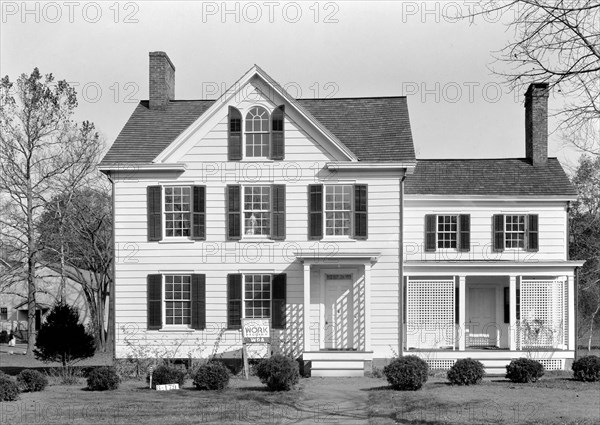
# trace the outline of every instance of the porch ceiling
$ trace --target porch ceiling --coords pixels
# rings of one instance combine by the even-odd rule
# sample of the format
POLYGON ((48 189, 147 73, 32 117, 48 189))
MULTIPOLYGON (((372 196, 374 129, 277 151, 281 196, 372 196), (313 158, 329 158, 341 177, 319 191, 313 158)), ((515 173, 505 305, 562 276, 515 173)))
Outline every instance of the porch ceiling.
POLYGON ((433 260, 431 261, 406 261, 404 264, 404 270, 406 274, 435 274, 439 273, 464 274, 488 274, 495 275, 499 274, 506 275, 515 275, 531 273, 539 274, 540 273, 573 273, 574 267, 580 267, 585 263, 582 261, 537 261, 533 262, 513 261, 437 261, 433 260))

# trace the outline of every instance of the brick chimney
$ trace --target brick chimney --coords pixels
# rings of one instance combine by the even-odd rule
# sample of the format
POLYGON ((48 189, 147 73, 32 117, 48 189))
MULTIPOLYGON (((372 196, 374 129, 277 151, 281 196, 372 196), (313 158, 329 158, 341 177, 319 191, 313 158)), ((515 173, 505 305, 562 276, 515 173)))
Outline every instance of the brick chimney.
POLYGON ((548 95, 549 97, 548 83, 532 83, 528 88, 525 94, 525 122, 526 156, 534 166, 543 166, 547 164, 548 154, 548 95))
POLYGON ((175 87, 175 67, 165 52, 158 51, 149 53, 149 103, 150 109, 162 110, 166 109, 169 101, 174 99, 175 87))

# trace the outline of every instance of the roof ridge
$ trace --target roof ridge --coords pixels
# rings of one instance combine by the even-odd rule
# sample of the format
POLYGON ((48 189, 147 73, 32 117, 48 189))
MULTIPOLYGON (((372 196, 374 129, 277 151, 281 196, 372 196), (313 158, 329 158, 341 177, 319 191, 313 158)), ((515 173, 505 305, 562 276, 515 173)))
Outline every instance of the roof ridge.
POLYGON ((298 98, 295 100, 344 100, 367 99, 407 99, 407 96, 355 96, 353 97, 336 97, 314 98, 298 98))
MULTIPOLYGON (((492 158, 488 157, 486 158, 417 158, 416 161, 475 161, 487 161, 510 160, 530 160, 526 157, 510 157, 504 158, 500 157, 492 158)), ((548 159, 558 159, 558 157, 548 157, 548 159)))

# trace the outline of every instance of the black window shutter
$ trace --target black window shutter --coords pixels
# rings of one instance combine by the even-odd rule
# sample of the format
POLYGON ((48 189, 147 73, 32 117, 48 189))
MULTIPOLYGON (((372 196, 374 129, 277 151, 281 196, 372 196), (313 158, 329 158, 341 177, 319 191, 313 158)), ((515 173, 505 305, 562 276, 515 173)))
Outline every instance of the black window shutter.
POLYGON ((206 199, 206 190, 205 186, 193 186, 192 205, 192 239, 197 240, 206 240, 206 216, 205 211, 206 199))
POLYGON ((499 214, 493 216, 493 251, 500 252, 504 250, 504 215, 499 214))
POLYGON ((242 117, 240 111, 230 105, 228 116, 228 159, 232 161, 242 159, 242 117))
POLYGON ((309 239, 322 239, 323 235, 323 184, 308 185, 308 195, 309 227, 309 239))
POLYGON ((361 184, 354 185, 354 239, 367 239, 368 235, 368 190, 367 185, 361 184))
POLYGON ((202 330, 206 328, 206 297, 205 274, 193 274, 191 277, 191 324, 193 329, 202 330))
POLYGON ((160 241, 162 238, 162 190, 161 186, 147 186, 147 237, 148 241, 160 241))
POLYGON ((284 240, 286 236, 286 214, 285 210, 286 206, 286 189, 285 185, 272 185, 271 189, 272 193, 271 214, 271 239, 278 240, 284 240))
POLYGON ((527 251, 538 251, 539 247, 539 238, 538 223, 539 219, 537 214, 531 214, 526 217, 528 218, 527 223, 527 251))
POLYGON ((241 185, 227 185, 226 189, 227 209, 227 240, 237 240, 241 239, 241 185))
POLYGON ((429 215, 429 214, 425 216, 425 251, 436 251, 436 215, 429 215))
POLYGON ((276 160, 283 160, 285 156, 285 148, 284 125, 284 107, 285 106, 281 105, 273 111, 272 118, 272 126, 271 149, 271 159, 276 160))
POLYGON ((504 315, 504 323, 510 323, 510 288, 508 287, 504 287, 504 301, 503 305, 504 315))
POLYGON ((455 287, 455 324, 459 324, 459 317, 460 307, 459 303, 460 299, 459 294, 460 296, 459 287, 455 287))
POLYGON ((227 294, 228 298, 227 307, 227 319, 228 329, 241 329, 242 305, 242 274, 228 274, 228 285, 227 294))
POLYGON ((147 276, 147 330, 159 330, 162 326, 162 274, 151 274, 147 276))
POLYGON ((285 329, 286 325, 286 294, 287 278, 286 274, 277 274, 272 276, 272 304, 271 327, 274 329, 285 329))
POLYGON ((462 252, 466 252, 470 251, 470 214, 460 214, 459 217, 459 250, 462 252))

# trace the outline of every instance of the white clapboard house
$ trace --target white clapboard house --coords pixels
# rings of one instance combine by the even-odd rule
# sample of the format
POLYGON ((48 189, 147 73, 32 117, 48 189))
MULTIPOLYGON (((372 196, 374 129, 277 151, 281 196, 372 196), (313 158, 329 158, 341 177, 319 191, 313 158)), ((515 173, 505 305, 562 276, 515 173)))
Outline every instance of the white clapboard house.
POLYGON ((399 354, 417 354, 436 368, 446 368, 461 357, 482 359, 489 372, 499 371, 510 359, 528 355, 542 360, 548 369, 564 369, 572 359, 575 351, 574 271, 581 263, 568 260, 567 209, 576 194, 557 159, 547 157, 547 84, 533 84, 526 94, 526 159, 415 160, 406 97, 294 99, 257 65, 251 68, 217 100, 174 100, 175 67, 164 52, 151 52, 150 57, 150 99, 139 103, 99 167, 113 181, 115 226, 115 294, 116 358, 137 355, 194 358, 216 354, 224 358, 240 358, 242 318, 269 318, 272 325, 272 350, 300 359, 313 376, 359 375, 399 354))

